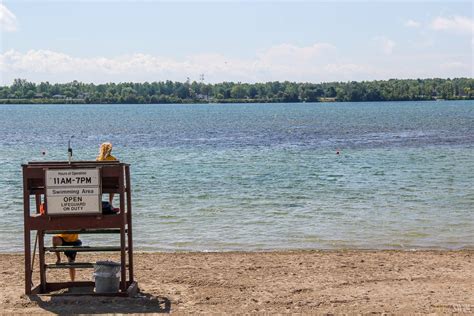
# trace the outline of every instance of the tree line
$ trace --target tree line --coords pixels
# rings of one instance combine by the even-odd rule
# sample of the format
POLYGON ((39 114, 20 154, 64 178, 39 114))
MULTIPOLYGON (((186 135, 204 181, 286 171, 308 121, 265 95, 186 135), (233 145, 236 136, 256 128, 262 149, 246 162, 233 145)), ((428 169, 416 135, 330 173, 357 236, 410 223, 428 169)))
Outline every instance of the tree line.
POLYGON ((355 82, 302 83, 292 82, 241 83, 225 82, 212 84, 194 81, 179 82, 167 81, 136 83, 110 83, 102 84, 84 83, 76 81, 61 84, 57 83, 42 82, 38 84, 22 79, 17 79, 9 86, 0 86, 0 103, 78 103, 109 104, 122 103, 129 104, 190 103, 249 103, 260 102, 264 103, 281 102, 311 102, 330 101, 351 102, 366 101, 409 101, 442 99, 453 100, 474 99, 474 78, 433 79, 397 79, 355 82))

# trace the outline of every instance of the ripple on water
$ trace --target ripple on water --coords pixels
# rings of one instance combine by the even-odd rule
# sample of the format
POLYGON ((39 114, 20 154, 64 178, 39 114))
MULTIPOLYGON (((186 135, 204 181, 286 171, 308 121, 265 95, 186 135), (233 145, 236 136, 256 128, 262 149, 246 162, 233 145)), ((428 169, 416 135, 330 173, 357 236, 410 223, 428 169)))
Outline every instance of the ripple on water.
MULTIPOLYGON (((103 141, 113 141, 116 156, 132 164, 135 247, 141 250, 193 250, 204 251, 343 248, 401 249, 424 248, 474 248, 474 194, 472 190, 474 163, 474 101, 462 102, 402 102, 342 104, 206 105, 161 106, 123 105, 38 105, 33 107, 13 105, 0 106, 0 201, 3 223, 0 228, 0 251, 22 251, 22 233, 21 163, 31 160, 57 160, 65 158, 67 141, 72 134, 76 135, 73 144, 76 159, 95 159, 98 144, 103 141), (36 122, 53 120, 57 123, 46 129, 36 122), (113 121, 104 123, 102 117, 113 115, 113 121), (72 122, 66 119, 72 116, 82 118, 72 122)), ((92 236, 83 236, 86 243, 114 243, 113 239, 100 240, 92 236)))

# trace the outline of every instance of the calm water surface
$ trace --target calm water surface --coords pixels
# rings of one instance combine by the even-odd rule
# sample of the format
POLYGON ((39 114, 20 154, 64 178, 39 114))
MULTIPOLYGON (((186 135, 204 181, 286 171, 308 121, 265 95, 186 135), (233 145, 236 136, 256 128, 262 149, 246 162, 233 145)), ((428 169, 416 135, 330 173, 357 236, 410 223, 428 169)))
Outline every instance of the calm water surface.
MULTIPOLYGON (((474 248, 474 101, 415 102, 218 105, 0 105, 0 203, 1 207, 0 252, 22 251, 22 201, 21 164, 34 160, 65 160, 68 138, 73 135, 74 159, 95 159, 100 142, 111 141, 114 145, 114 154, 123 161, 132 164, 135 247, 141 250, 185 250, 208 251, 294 249, 329 249, 352 248, 392 249, 433 248, 445 249, 474 248)), ((85 235, 81 239, 88 244, 116 244, 116 238, 85 235)))

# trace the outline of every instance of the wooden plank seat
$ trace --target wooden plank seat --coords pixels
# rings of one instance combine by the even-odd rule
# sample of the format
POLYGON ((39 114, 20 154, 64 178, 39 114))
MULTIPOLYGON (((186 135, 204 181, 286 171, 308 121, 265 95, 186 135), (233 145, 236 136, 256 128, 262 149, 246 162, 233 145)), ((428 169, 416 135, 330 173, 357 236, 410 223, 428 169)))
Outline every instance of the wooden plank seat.
MULTIPOLYGON (((51 230, 43 232, 46 234, 55 234, 53 235, 60 234, 120 234, 120 229, 81 229, 77 230, 51 230)), ((127 233, 127 230, 125 230, 125 233, 127 233)))
POLYGON ((84 262, 72 262, 70 263, 61 263, 51 264, 47 264, 44 266, 48 269, 57 269, 76 268, 94 268, 94 263, 84 262))
POLYGON ((54 247, 44 247, 44 251, 55 252, 75 251, 78 252, 100 252, 117 251, 121 251, 121 247, 113 246, 101 246, 97 247, 87 246, 58 246, 54 247))

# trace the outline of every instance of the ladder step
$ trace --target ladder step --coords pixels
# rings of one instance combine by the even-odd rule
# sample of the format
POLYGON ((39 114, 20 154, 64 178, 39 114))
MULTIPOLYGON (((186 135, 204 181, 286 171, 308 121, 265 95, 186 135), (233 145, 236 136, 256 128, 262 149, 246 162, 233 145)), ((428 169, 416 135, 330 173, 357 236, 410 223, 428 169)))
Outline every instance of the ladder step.
MULTIPOLYGON (((95 267, 95 263, 83 262, 73 262, 69 263, 49 264, 45 264, 45 268, 50 269, 58 269, 75 268, 79 268, 77 269, 84 268, 93 268, 95 267)), ((128 266, 130 265, 126 264, 126 268, 130 267, 128 266)))
POLYGON ((72 263, 67 263, 51 264, 47 264, 44 266, 48 269, 55 269, 74 268, 94 268, 94 263, 90 263, 86 262, 80 263, 81 262, 75 263, 76 262, 72 263))
MULTIPOLYGON (((48 234, 118 234, 120 233, 120 229, 82 229, 78 230, 56 230, 46 231, 43 233, 48 234)), ((127 230, 124 231, 127 232, 127 230)))
POLYGON ((116 251, 121 251, 121 247, 113 246, 103 246, 99 247, 83 246, 58 246, 56 247, 45 247, 44 249, 45 251, 54 252, 77 251, 75 252, 97 252, 116 251))

